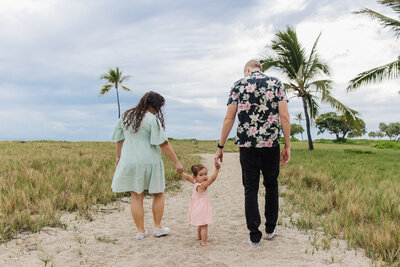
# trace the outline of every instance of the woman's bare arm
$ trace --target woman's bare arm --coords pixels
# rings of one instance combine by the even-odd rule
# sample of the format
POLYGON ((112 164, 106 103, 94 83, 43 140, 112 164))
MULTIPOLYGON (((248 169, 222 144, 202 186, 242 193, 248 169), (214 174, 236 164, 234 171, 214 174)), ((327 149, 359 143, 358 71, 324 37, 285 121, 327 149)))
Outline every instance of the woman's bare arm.
POLYGON ((124 140, 122 140, 116 143, 116 167, 118 164, 121 156, 121 152, 124 140))
POLYGON ((165 142, 159 145, 161 149, 175 165, 176 170, 178 173, 182 173, 183 171, 183 167, 176 155, 172 147, 168 141, 165 141, 165 142))

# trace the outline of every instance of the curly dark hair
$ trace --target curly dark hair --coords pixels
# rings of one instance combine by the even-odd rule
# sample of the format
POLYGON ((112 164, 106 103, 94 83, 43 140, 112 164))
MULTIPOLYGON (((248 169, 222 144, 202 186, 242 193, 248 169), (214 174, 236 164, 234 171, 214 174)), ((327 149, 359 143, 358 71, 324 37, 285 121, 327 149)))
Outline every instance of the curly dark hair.
POLYGON ((164 97, 157 93, 152 91, 149 91, 141 98, 138 104, 134 107, 124 112, 122 118, 123 126, 127 129, 132 124, 133 132, 137 132, 145 115, 147 111, 155 111, 155 116, 159 119, 161 123, 163 128, 165 129, 164 118, 163 110, 162 109, 165 103, 164 97))
POLYGON ((191 168, 191 170, 194 176, 197 176, 199 172, 205 168, 207 168, 202 164, 195 164, 197 165, 193 165, 191 168))

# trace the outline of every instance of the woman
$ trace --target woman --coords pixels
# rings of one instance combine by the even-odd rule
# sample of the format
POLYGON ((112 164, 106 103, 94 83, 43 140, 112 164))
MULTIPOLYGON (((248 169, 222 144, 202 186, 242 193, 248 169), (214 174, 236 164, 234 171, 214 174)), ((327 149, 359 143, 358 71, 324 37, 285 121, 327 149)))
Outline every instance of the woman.
POLYGON ((128 110, 123 114, 122 118, 118 120, 113 133, 112 138, 116 142, 116 169, 112 184, 112 190, 115 192, 131 192, 131 212, 138 231, 135 239, 142 240, 147 236, 144 226, 144 211, 143 207, 144 191, 147 191, 153 195, 153 202, 152 209, 155 228, 154 235, 158 237, 169 234, 169 228, 161 226, 161 222, 164 210, 164 195, 165 183, 164 168, 160 149, 164 152, 175 165, 177 172, 182 172, 183 168, 164 133, 164 117, 162 109, 164 105, 165 101, 163 97, 157 93, 150 91, 143 96, 136 107, 128 110))

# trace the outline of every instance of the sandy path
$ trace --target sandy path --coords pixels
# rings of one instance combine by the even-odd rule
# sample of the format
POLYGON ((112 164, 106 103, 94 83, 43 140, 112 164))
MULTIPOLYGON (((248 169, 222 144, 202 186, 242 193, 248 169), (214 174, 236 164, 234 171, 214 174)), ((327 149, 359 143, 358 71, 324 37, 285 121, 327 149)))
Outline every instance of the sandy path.
MULTIPOLYGON (((299 231, 294 226, 279 227, 279 235, 272 241, 263 240, 259 249, 250 248, 247 243, 248 233, 245 224, 240 166, 237 153, 224 154, 224 164, 217 180, 210 188, 214 212, 213 223, 209 228, 210 247, 201 248, 195 234, 195 228, 186 222, 192 185, 186 182, 182 183, 182 191, 167 194, 165 213, 163 221, 164 225, 170 227, 172 232, 169 236, 160 238, 150 237, 142 241, 135 241, 135 227, 130 215, 129 204, 123 201, 113 204, 120 207, 120 211, 99 213, 92 222, 76 219, 76 215, 68 214, 62 217, 68 226, 66 230, 55 228, 44 228, 40 234, 22 234, 18 238, 0 246, 0 266, 44 266, 44 261, 49 260, 48 266, 108 266, 255 266, 321 266, 325 265, 336 266, 371 266, 371 261, 365 257, 362 250, 346 250, 343 241, 334 241, 335 245, 327 251, 321 250, 311 253, 313 247, 309 241, 314 235, 299 231), (96 241, 96 236, 107 236, 115 242, 96 241)), ((145 221, 148 231, 152 233, 151 198, 145 198, 145 221)), ((205 165, 212 169, 212 155, 203 155, 205 165)), ((260 203, 263 208, 263 197, 260 191, 260 203)), ((282 222, 289 220, 280 214, 282 222)))

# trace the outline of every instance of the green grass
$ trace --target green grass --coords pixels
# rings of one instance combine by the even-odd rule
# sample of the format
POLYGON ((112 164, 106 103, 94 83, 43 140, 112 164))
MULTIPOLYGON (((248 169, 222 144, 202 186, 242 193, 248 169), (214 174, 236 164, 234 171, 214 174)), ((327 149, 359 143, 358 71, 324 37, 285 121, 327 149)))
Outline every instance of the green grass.
POLYGON ((329 143, 315 143, 315 150, 310 152, 305 142, 292 143, 292 160, 286 167, 282 169, 280 181, 287 186, 285 197, 293 207, 302 214, 298 220, 298 227, 305 229, 313 228, 320 226, 327 235, 347 239, 350 246, 359 246, 365 249, 369 257, 380 259, 389 263, 400 264, 400 174, 400 150, 375 149, 372 143, 335 144, 329 143))

